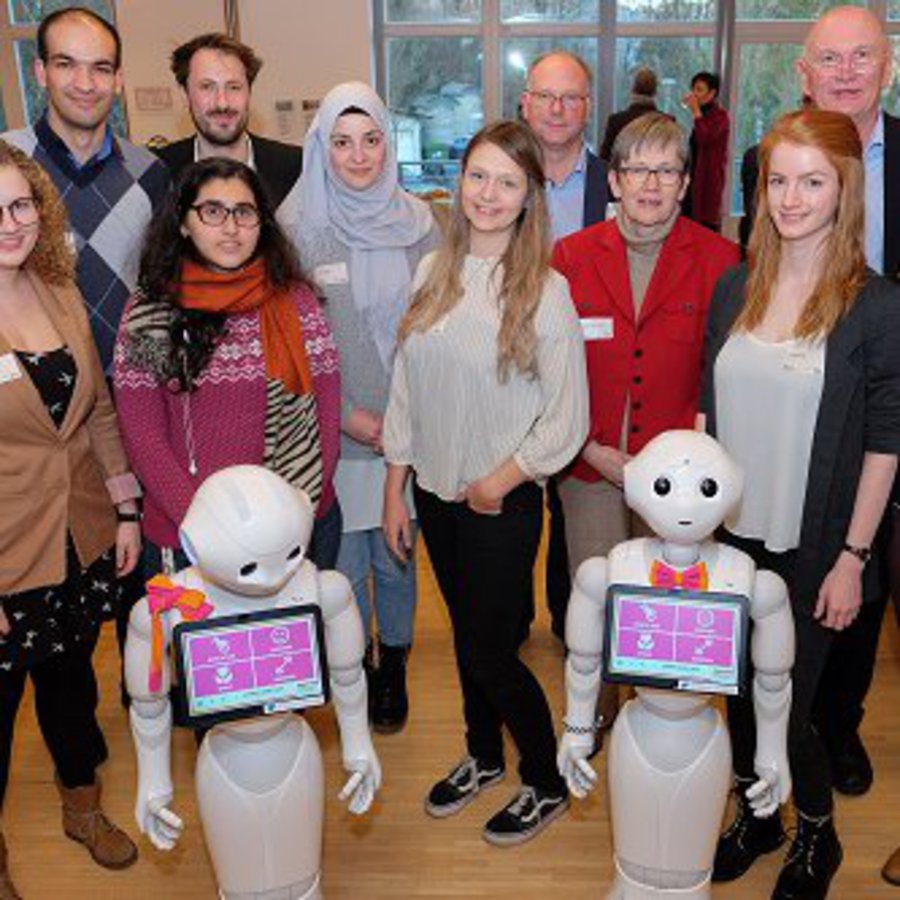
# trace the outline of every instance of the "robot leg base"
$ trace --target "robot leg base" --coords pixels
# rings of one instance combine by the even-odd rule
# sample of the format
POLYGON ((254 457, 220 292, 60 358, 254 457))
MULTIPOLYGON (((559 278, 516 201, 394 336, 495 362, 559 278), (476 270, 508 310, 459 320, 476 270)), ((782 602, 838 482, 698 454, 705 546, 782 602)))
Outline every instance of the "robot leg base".
POLYGON ((219 900, 323 900, 323 895, 321 889, 320 876, 318 872, 313 878, 280 888, 268 891, 247 893, 243 892, 236 893, 219 891, 219 900))
MULTIPOLYGON (((688 886, 665 888, 637 881, 626 874, 617 858, 613 860, 616 868, 616 877, 610 890, 606 896, 606 900, 711 900, 712 896, 710 872, 700 883, 688 886)), ((659 872, 654 880, 664 880, 664 873, 659 872)))

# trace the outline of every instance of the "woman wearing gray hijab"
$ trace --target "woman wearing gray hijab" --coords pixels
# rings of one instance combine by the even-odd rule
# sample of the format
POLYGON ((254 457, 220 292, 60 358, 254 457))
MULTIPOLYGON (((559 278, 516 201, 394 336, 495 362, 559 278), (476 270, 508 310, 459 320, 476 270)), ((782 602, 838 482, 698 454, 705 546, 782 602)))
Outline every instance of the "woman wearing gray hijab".
POLYGON ((409 301, 412 276, 420 259, 437 245, 437 228, 428 205, 400 188, 389 114, 380 97, 364 83, 350 82, 336 86, 325 97, 305 139, 299 215, 294 238, 304 267, 326 298, 325 309, 340 350, 342 375, 342 446, 335 482, 344 518, 337 568, 351 580, 369 640, 370 708, 374 728, 382 733, 400 730, 407 719, 406 661, 412 640, 416 593, 415 559, 403 563, 389 552, 381 528, 385 468, 381 443, 382 418, 387 405, 397 327, 409 301), (377 631, 377 670, 373 650, 373 610, 377 631))

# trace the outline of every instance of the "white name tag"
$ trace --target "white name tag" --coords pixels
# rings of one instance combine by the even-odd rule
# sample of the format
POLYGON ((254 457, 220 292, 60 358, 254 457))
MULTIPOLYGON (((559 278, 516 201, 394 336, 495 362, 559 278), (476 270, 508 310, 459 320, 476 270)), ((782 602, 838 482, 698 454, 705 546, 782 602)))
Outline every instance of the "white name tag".
POLYGON ((0 384, 1 384, 21 378, 22 374, 17 361, 13 353, 8 353, 0 356, 0 384))
POLYGON ((614 336, 614 325, 612 317, 595 317, 591 318, 580 318, 584 341, 607 340, 611 340, 614 336))
POLYGON ((323 286, 332 285, 347 284, 349 280, 348 268, 345 262, 334 262, 336 263, 323 264, 315 267, 313 274, 314 281, 323 286))
POLYGON ((799 345, 786 351, 783 360, 783 369, 807 375, 818 374, 822 372, 824 367, 824 356, 821 346, 799 345))

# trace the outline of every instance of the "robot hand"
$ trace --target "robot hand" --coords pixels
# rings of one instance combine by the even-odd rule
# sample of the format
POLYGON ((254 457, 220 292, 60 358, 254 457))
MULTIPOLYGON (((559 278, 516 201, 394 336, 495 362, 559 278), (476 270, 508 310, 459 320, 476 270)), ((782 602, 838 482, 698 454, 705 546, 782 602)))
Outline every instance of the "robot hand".
POLYGON ((149 797, 139 798, 136 813, 137 822, 140 829, 157 849, 165 851, 173 849, 183 830, 183 820, 168 807, 172 799, 170 795, 153 798, 149 797))
POLYGON ((348 810, 355 815, 362 815, 370 808, 375 794, 381 783, 381 771, 379 763, 373 752, 372 758, 361 758, 345 761, 345 770, 352 774, 337 797, 341 802, 349 799, 348 810))
POLYGON ((746 790, 745 794, 755 817, 760 818, 766 818, 774 814, 782 803, 786 802, 790 792, 790 784, 787 776, 781 775, 776 770, 767 767, 757 770, 758 780, 746 790))
POLYGON ((565 780, 569 790, 576 798, 583 799, 593 790, 597 783, 598 776, 587 760, 593 751, 595 739, 593 734, 576 734, 565 731, 560 740, 557 758, 558 770, 565 780))

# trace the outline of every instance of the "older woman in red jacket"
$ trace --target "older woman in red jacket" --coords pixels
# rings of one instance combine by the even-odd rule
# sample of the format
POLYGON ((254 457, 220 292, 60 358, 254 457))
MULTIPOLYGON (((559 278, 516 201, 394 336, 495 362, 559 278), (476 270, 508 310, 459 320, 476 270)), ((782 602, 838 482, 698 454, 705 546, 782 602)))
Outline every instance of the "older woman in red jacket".
MULTIPOLYGON (((737 246, 681 215, 680 205, 688 187, 688 139, 679 125, 666 115, 651 112, 632 122, 619 133, 612 150, 609 178, 611 191, 619 200, 616 218, 577 232, 556 244, 553 266, 568 279, 585 338, 591 405, 591 428, 585 448, 559 489, 565 512, 568 553, 573 573, 584 559, 605 554, 616 544, 634 536, 642 527, 625 506, 622 493, 622 470, 626 460, 660 432, 675 428, 692 428, 698 404, 705 322, 713 289, 720 275, 740 259, 737 246)), ((616 712, 616 694, 605 688, 600 705, 606 727, 616 712)))

